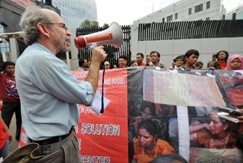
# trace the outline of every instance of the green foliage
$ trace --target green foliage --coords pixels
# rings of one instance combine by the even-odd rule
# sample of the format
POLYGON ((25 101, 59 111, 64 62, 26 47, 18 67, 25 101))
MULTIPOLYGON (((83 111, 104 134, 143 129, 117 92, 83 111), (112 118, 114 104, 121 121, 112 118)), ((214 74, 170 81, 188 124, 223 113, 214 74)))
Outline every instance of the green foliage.
POLYGON ((92 28, 98 28, 99 27, 99 23, 96 21, 91 21, 87 19, 85 20, 81 23, 81 28, 89 29, 92 28))
POLYGON ((108 28, 109 26, 109 24, 105 23, 103 26, 103 28, 108 28))
POLYGON ((91 24, 91 28, 98 28, 99 27, 99 23, 96 21, 92 21, 91 24))

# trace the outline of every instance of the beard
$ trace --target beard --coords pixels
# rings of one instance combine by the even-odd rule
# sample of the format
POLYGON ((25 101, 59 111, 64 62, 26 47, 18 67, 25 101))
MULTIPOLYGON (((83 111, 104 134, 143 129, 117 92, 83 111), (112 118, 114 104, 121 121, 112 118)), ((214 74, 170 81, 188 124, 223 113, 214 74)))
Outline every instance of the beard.
POLYGON ((65 40, 65 42, 64 43, 60 43, 60 41, 56 41, 56 43, 55 44, 58 50, 58 53, 63 52, 67 52, 71 51, 71 47, 70 40, 65 40))

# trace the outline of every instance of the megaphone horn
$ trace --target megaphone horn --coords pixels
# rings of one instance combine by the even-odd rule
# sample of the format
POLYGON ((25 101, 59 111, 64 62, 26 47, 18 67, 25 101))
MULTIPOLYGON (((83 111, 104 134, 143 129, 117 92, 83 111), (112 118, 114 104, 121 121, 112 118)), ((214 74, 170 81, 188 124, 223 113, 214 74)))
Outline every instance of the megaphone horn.
POLYGON ((83 49, 88 47, 92 49, 97 46, 104 45, 112 45, 117 48, 119 48, 121 45, 123 41, 123 33, 121 28, 120 25, 114 22, 112 23, 111 23, 110 27, 105 30, 98 32, 86 35, 76 37, 74 40, 76 48, 83 49))

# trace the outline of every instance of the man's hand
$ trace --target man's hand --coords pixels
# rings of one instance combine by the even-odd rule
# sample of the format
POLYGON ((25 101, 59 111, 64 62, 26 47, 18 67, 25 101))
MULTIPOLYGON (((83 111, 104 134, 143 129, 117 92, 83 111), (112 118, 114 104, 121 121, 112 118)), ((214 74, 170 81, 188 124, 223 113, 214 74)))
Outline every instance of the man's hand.
POLYGON ((105 59, 107 55, 105 51, 104 52, 104 47, 102 46, 97 46, 99 47, 94 48, 92 52, 91 65, 93 63, 97 63, 101 64, 105 59))
POLYGON ((92 56, 91 61, 89 72, 87 76, 86 81, 88 81, 92 84, 93 90, 95 93, 96 91, 98 86, 99 74, 100 66, 101 64, 105 59, 107 55, 103 48, 104 48, 103 46, 99 46, 95 48, 94 48, 92 52, 92 56))

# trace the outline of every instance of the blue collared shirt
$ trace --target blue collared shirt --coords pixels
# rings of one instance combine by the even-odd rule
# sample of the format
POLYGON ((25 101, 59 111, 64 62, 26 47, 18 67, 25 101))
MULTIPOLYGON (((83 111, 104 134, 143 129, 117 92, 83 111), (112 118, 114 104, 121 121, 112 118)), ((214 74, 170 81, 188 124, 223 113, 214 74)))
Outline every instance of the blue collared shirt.
POLYGON ((94 94, 92 86, 90 82, 77 80, 65 63, 54 55, 50 50, 38 43, 34 43, 33 45, 28 46, 21 56, 18 59, 16 63, 16 73, 15 71, 17 87, 20 96, 22 120, 23 126, 28 136, 34 140, 43 140, 55 136, 64 135, 68 133, 71 127, 76 125, 79 119, 79 115, 77 107, 77 104, 83 104, 88 105, 92 102, 94 94))

